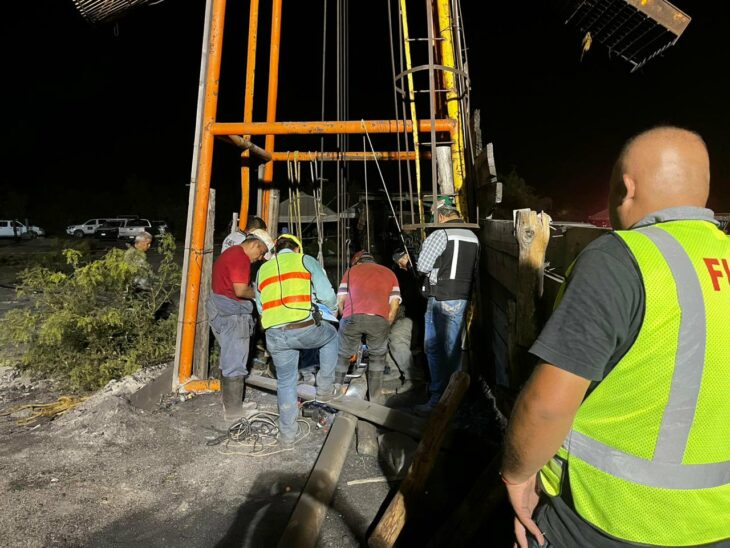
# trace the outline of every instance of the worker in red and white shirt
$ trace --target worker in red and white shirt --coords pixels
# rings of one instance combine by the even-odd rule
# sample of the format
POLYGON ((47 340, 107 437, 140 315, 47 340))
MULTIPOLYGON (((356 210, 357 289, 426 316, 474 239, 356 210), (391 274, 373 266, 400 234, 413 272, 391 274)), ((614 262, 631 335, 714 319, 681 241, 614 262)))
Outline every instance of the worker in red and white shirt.
POLYGON ((371 254, 361 250, 353 256, 350 269, 345 272, 338 290, 338 308, 342 317, 339 326, 339 341, 338 362, 336 372, 336 382, 343 382, 348 369, 350 357, 357 352, 364 334, 367 342, 369 359, 367 378, 368 382, 369 400, 383 404, 382 386, 390 327, 394 320, 401 302, 400 288, 396 276, 389 268, 376 264, 371 254))

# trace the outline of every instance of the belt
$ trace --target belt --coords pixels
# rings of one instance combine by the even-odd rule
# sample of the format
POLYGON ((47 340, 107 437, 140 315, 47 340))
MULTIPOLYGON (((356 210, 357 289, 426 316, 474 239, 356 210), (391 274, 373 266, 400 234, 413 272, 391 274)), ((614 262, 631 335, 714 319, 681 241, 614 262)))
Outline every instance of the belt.
POLYGON ((295 323, 285 324, 279 328, 283 330, 288 330, 302 328, 310 326, 315 324, 315 319, 310 319, 305 321, 295 323))

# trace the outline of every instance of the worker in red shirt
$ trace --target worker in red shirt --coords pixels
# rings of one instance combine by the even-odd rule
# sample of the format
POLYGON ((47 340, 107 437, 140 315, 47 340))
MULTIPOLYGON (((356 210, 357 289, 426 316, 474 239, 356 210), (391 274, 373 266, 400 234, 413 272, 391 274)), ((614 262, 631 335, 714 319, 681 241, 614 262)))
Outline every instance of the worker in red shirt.
POLYGON ((254 309, 254 289, 251 283, 251 264, 261 260, 268 251, 266 244, 263 240, 249 235, 246 240, 227 249, 218 258, 213 265, 212 278, 212 292, 206 303, 209 324, 220 347, 221 390, 225 421, 235 420, 255 409, 255 403, 242 404, 250 341, 255 325, 252 313, 254 309))
POLYGON ((345 272, 338 290, 338 308, 342 317, 339 327, 339 341, 338 362, 336 372, 336 382, 343 383, 348 368, 350 357, 357 352, 364 334, 367 341, 369 358, 367 375, 369 399, 377 403, 383 403, 382 386, 390 327, 396 316, 401 300, 400 289, 396 276, 389 268, 376 264, 371 254, 365 251, 359 251, 352 257, 350 269, 345 272))

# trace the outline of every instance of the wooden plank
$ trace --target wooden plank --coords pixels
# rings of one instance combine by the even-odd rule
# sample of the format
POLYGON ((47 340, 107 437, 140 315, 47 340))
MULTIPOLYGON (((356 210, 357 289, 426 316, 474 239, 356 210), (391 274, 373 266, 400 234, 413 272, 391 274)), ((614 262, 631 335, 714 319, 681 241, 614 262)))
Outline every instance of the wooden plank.
POLYGON ((209 375, 209 349, 210 329, 208 323, 207 312, 205 304, 210 294, 214 249, 214 244, 213 240, 215 219, 215 203, 216 191, 212 187, 209 192, 209 199, 204 246, 204 254, 202 260, 202 275, 200 285, 196 326, 195 345, 193 355, 193 363, 192 372, 199 379, 207 379, 209 375))
POLYGON ((484 246, 487 250, 496 250, 516 258, 519 256, 519 248, 516 242, 512 243, 486 240, 484 246))
POLYGON ((483 240, 487 242, 511 244, 517 245, 517 240, 515 234, 514 222, 507 220, 497 220, 489 219, 483 222, 483 240))
POLYGON ((503 285, 491 277, 488 281, 489 293, 490 301, 502 311, 506 313, 509 300, 514 300, 514 294, 509 292, 503 285))
POLYGON ((491 318, 491 322, 494 333, 498 335, 505 342, 509 339, 510 327, 508 321, 508 311, 499 309, 494 303, 490 303, 491 318))
POLYGON ((457 409, 469 385, 469 376, 461 370, 452 375, 447 388, 429 418, 423 437, 417 449, 407 474, 368 541, 369 548, 384 548, 393 546, 401 532, 407 518, 412 519, 417 513, 416 503, 424 488, 427 480, 434 465, 444 438, 448 425, 457 409), (408 500, 408 508, 405 507, 408 500))
MULTIPOLYGON (((420 440, 426 424, 424 420, 404 412, 371 402, 351 397, 346 395, 338 399, 326 403, 328 405, 339 410, 351 413, 359 418, 389 429, 403 433, 420 440)), ((269 390, 276 391, 277 383, 275 379, 268 378, 257 375, 250 375, 245 379, 248 385, 269 390)), ((314 400, 316 389, 311 386, 302 384, 297 387, 298 395, 306 400, 314 400)))
POLYGON ((518 290, 518 262, 516 258, 510 256, 495 250, 491 250, 484 255, 487 255, 487 273, 496 280, 511 293, 516 295, 518 290))

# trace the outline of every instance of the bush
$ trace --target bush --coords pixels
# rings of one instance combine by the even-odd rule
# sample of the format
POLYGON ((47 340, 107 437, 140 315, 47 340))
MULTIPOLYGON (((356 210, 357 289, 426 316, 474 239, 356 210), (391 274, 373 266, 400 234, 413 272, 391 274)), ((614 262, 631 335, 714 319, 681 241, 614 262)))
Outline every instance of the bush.
POLYGON ((74 249, 64 250, 67 269, 58 270, 39 265, 27 269, 19 275, 18 296, 28 298, 27 308, 10 310, 0 322, 0 355, 4 363, 17 363, 34 373, 54 376, 68 381, 72 387, 89 390, 101 387, 109 381, 134 372, 145 366, 157 364, 170 358, 174 353, 177 317, 173 314, 164 319, 158 318, 161 307, 168 306, 172 295, 180 286, 180 268, 174 261, 175 240, 169 235, 158 240, 157 252, 162 256, 159 266, 156 270, 146 265, 124 260, 124 250, 112 249, 100 259, 86 262, 82 252, 74 249), (150 288, 142 291, 134 281, 142 276, 148 277, 150 288))

